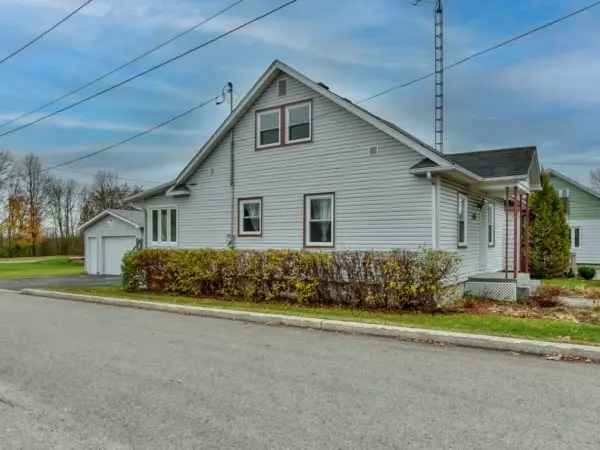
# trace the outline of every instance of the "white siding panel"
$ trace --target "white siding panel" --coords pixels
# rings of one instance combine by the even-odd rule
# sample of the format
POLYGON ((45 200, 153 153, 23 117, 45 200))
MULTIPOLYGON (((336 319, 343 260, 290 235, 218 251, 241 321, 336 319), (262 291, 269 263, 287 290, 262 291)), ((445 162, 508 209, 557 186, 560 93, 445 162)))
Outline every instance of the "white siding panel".
POLYGON ((580 227, 581 231, 581 248, 576 248, 572 247, 571 251, 576 255, 576 260, 577 264, 600 264, 600 220, 569 220, 569 225, 572 227, 580 227))
MULTIPOLYGON (((278 98, 275 81, 240 120, 235 128, 235 231, 237 235, 237 198, 263 197, 263 233, 261 237, 236 237, 236 247, 242 249, 297 248, 303 248, 303 206, 305 194, 335 192, 336 249, 388 249, 397 248, 414 249, 432 245, 431 181, 409 174, 408 169, 422 159, 421 155, 405 146, 306 87, 295 79, 288 78, 288 94, 278 98), (313 100, 313 142, 261 150, 255 150, 255 110, 308 99, 313 100), (378 145, 378 155, 369 156, 368 147, 378 145)), ((180 238, 178 245, 185 248, 224 247, 230 228, 229 140, 227 138, 213 152, 190 181, 191 196, 177 199, 159 196, 146 201, 145 207, 177 205, 179 209, 180 238)))
POLYGON ((494 247, 486 247, 487 256, 483 265, 480 256, 480 246, 484 244, 487 246, 487 234, 482 237, 481 233, 485 231, 485 211, 480 208, 484 199, 483 193, 470 191, 465 187, 446 180, 442 180, 440 196, 440 220, 439 224, 440 246, 441 250, 456 252, 461 259, 461 266, 459 272, 459 278, 462 282, 469 276, 484 272, 495 272, 503 269, 503 257, 505 222, 505 215, 502 200, 494 199, 495 204, 496 228, 496 243, 494 247), (458 248, 458 240, 457 213, 459 192, 467 195, 469 207, 467 231, 467 246, 458 248))

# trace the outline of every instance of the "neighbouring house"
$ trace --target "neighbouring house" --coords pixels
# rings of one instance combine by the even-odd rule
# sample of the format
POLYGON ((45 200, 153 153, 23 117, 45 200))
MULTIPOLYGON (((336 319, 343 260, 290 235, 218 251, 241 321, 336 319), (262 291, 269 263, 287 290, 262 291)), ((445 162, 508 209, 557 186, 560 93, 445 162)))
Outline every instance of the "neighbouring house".
POLYGON ((85 252, 85 269, 88 274, 99 275, 119 275, 121 271, 121 262, 124 254, 142 244, 144 233, 144 212, 139 210, 120 210, 110 209, 102 212, 87 222, 80 226, 79 230, 83 233, 85 252))
POLYGON ((327 85, 314 81, 282 62, 275 61, 259 79, 234 110, 173 181, 133 196, 129 199, 145 212, 144 243, 146 247, 182 248, 303 249, 309 251, 418 249, 431 248, 457 252, 462 260, 459 279, 470 290, 504 298, 516 298, 517 283, 527 280, 527 252, 521 249, 521 236, 527 234, 527 195, 540 187, 540 170, 536 147, 515 148, 444 155, 397 126, 369 112, 355 103, 334 93, 327 85))
POLYGON ((571 248, 577 266, 588 265, 596 266, 600 265, 600 194, 557 171, 552 169, 547 171, 550 176, 551 183, 556 190, 565 208, 568 223, 571 229, 571 248))

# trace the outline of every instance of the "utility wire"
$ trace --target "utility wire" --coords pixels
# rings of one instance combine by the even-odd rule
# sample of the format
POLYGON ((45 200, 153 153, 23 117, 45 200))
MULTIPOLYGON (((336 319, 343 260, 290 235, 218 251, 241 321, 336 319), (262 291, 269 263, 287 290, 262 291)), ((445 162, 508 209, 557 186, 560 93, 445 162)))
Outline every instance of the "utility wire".
POLYGON ((0 64, 4 63, 38 41, 51 32, 63 23, 65 22, 82 9, 94 1, 95 0, 88 0, 81 5, 59 21, 46 30, 44 31, 28 42, 15 50, 0 60, 0 64))
POLYGON ((106 146, 99 149, 76 158, 74 158, 44 169, 44 171, 54 170, 83 160, 92 157, 110 150, 148 134, 198 110, 211 103, 217 100, 221 96, 220 94, 192 107, 183 112, 171 117, 166 120, 155 125, 141 132, 135 134, 129 137, 112 144, 106 146))
MULTIPOLYGON (((545 23, 518 35, 512 37, 485 49, 474 53, 468 56, 454 62, 448 65, 444 66, 444 70, 452 69, 469 61, 520 40, 528 36, 557 24, 589 10, 600 5, 600 1, 597 1, 558 18, 545 23)), ((355 102, 345 99, 351 103, 360 104, 368 102, 377 98, 388 94, 396 90, 402 89, 430 78, 434 76, 436 72, 430 72, 404 83, 392 86, 384 90, 378 92, 368 97, 362 99, 355 102)), ((343 112, 344 111, 334 110, 314 116, 313 119, 343 112)), ((240 143, 246 141, 256 139, 253 135, 251 138, 241 139, 237 139, 235 143, 240 143)))
POLYGON ((278 6, 207 41, 177 55, 167 59, 122 81, 81 99, 71 104, 61 108, 32 121, 11 129, 0 134, 0 137, 12 134, 16 132, 32 126, 49 118, 71 109, 79 105, 102 95, 117 88, 173 62, 199 50, 256 22, 271 15, 280 10, 298 1, 299 0, 290 0, 278 6))
MULTIPOLYGON (((123 177, 117 174, 111 172, 111 176, 113 176, 118 179, 135 183, 147 183, 154 184, 158 185, 163 183, 163 182, 138 179, 136 178, 123 177)), ((58 171, 64 173, 74 173, 94 177, 97 172, 95 173, 89 171, 75 170, 71 168, 67 169, 63 168, 58 168, 54 169, 47 169, 52 170, 58 171)))
POLYGON ((34 109, 19 115, 7 121, 0 124, 0 129, 4 127, 38 112, 63 100, 95 84, 121 70, 133 64, 173 42, 178 39, 188 34, 228 11, 243 2, 245 0, 237 0, 226 7, 218 11, 200 22, 185 30, 173 36, 169 39, 142 53, 130 60, 103 74, 92 80, 87 82, 76 88, 34 109))

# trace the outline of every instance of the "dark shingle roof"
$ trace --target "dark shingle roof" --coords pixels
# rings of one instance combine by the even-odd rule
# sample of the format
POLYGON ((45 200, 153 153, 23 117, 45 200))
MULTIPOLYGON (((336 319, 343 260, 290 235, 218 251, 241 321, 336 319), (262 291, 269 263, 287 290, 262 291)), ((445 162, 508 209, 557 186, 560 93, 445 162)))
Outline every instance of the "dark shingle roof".
MULTIPOLYGON (((502 149, 478 151, 462 153, 444 154, 444 157, 454 163, 484 178, 491 178, 524 175, 528 174, 532 162, 536 156, 536 147, 532 146, 530 147, 525 147, 502 149)), ((412 167, 415 169, 421 169, 426 168, 438 166, 429 159, 424 159, 412 167)))

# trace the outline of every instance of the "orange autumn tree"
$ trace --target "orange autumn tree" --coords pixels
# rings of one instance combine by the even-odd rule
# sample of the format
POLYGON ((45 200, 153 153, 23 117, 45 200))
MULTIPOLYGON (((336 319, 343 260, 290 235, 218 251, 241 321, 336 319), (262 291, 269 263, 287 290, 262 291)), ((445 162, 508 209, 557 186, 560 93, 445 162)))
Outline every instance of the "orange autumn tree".
POLYGON ((7 215, 5 219, 2 223, 3 232, 7 239, 9 248, 14 249, 17 247, 26 247, 30 245, 29 238, 29 233, 27 228, 26 201, 25 197, 22 195, 11 195, 7 201, 7 215))

